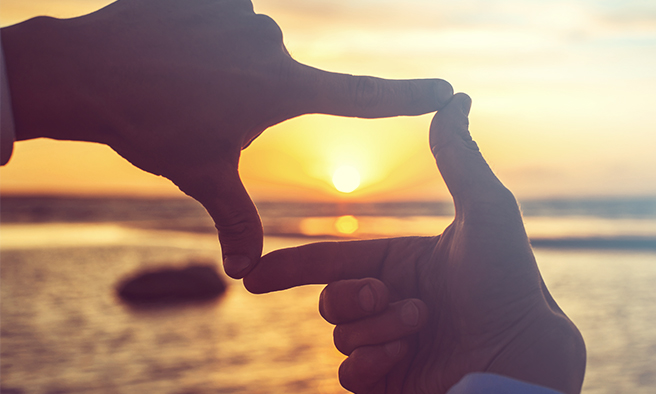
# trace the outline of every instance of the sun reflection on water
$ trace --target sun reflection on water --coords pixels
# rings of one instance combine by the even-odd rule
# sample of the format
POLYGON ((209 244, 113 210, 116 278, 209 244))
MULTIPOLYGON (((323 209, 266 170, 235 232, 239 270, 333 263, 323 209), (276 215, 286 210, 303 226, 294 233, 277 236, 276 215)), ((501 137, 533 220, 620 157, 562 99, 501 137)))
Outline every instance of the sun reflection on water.
POLYGON ((358 219, 351 215, 346 215, 338 218, 335 222, 335 227, 338 232, 344 234, 352 234, 359 229, 359 224, 358 219))

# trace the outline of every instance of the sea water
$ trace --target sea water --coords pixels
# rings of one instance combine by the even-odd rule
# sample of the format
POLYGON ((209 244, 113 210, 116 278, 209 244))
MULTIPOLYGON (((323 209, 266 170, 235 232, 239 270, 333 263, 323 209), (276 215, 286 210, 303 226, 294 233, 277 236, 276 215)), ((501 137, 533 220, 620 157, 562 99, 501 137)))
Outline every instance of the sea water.
MULTIPOLYGON (((197 230, 205 225, 181 223, 182 208, 170 208, 168 218, 155 220, 149 216, 126 221, 119 215, 107 214, 107 205, 100 204, 90 215, 45 214, 43 209, 27 209, 28 217, 49 217, 55 220, 17 220, 5 205, 0 233, 1 249, 0 361, 2 393, 288 393, 344 393, 337 380, 337 369, 344 357, 332 345, 332 326, 322 320, 316 309, 320 285, 299 288, 268 295, 250 295, 238 281, 230 281, 226 295, 215 301, 149 309, 134 309, 117 300, 115 284, 135 272, 160 265, 184 264, 191 259, 217 259, 221 252, 214 234, 197 230)), ((580 210, 569 215, 526 215, 527 228, 534 239, 552 241, 534 249, 543 276, 554 297, 580 329, 586 341, 589 359, 583 393, 656 393, 656 249, 650 245, 656 237, 656 221, 649 213, 637 215, 591 215, 580 210)), ((265 251, 340 236, 333 225, 339 216, 323 216, 263 215, 276 229, 291 229, 287 235, 280 231, 265 238, 265 251)), ((398 217, 353 214, 359 225, 357 231, 342 237, 382 236, 438 233, 450 220, 447 215, 423 216, 411 211, 398 217)), ((79 213, 83 204, 76 203, 73 210, 79 213)), ((338 210, 337 215, 350 212, 338 210)))

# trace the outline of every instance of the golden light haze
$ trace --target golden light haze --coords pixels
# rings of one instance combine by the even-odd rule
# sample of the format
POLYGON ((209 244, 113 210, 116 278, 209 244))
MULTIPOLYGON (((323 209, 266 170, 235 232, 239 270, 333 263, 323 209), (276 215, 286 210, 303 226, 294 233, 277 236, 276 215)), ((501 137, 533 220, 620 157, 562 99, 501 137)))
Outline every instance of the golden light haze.
MULTIPOLYGON (((656 97, 656 3, 640 1, 592 1, 482 0, 472 1, 410 0, 402 2, 387 0, 254 0, 255 11, 271 16, 281 25, 290 54, 301 62, 326 70, 391 78, 444 78, 473 98, 470 130, 498 177, 520 197, 656 195, 656 128, 652 113, 656 97)), ((244 182, 255 200, 377 201, 446 199, 446 194, 428 147, 428 128, 432 116, 368 120, 312 115, 294 119, 269 129, 243 152, 240 169, 244 182), (354 166, 361 175, 361 185, 350 194, 339 193, 331 182, 335 170, 342 165, 354 166)), ((11 162, 0 170, 2 193, 20 193, 181 195, 167 180, 140 172, 103 145, 37 140, 17 143, 11 162)), ((111 2, 87 0, 3 0, 0 4, 0 21, 3 26, 41 14, 69 17, 93 11, 111 2)))

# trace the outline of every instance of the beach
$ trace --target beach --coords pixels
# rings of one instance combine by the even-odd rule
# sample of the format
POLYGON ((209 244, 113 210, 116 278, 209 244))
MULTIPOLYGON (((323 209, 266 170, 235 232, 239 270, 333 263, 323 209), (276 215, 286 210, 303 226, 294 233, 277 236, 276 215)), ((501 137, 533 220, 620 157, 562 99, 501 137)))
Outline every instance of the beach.
MULTIPOLYGON (((311 286, 265 295, 250 295, 238 281, 228 280, 228 291, 217 300, 144 309, 134 308, 121 302, 116 295, 117 283, 138 271, 154 267, 183 265, 193 259, 219 261, 220 249, 215 235, 207 228, 207 217, 189 203, 165 202, 146 215, 143 206, 114 201, 115 209, 93 200, 87 204, 46 201, 19 204, 4 199, 1 233, 1 393, 287 393, 343 393, 337 379, 337 368, 344 357, 332 346, 332 326, 322 320, 316 308, 321 286, 311 286), (51 208, 68 204, 69 210, 51 208), (43 204, 52 210, 45 213, 43 204)), ((652 289, 656 278, 656 218, 649 203, 641 212, 614 214, 590 213, 580 209, 566 214, 553 209, 536 215, 525 207, 527 230, 538 241, 533 245, 540 269, 553 297, 582 331, 588 350, 588 365, 583 393, 653 393, 656 389, 656 294, 652 289)), ((266 231, 265 251, 327 239, 366 237, 370 235, 395 235, 423 235, 449 223, 448 211, 426 216, 425 208, 405 206, 401 216, 376 216, 376 207, 341 212, 339 207, 326 208, 324 216, 307 217, 302 207, 296 207, 297 216, 290 214, 288 205, 262 211, 266 231), (342 216, 354 216, 359 228, 350 234, 340 234, 333 225, 342 216)))

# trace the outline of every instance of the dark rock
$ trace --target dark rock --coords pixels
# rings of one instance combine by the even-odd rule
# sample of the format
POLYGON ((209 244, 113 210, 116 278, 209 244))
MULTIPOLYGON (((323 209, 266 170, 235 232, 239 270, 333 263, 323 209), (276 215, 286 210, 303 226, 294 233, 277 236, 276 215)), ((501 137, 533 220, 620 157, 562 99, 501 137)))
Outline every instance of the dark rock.
POLYGON ((117 289, 119 297, 123 300, 130 303, 161 303, 211 300, 222 294, 226 290, 226 285, 214 266, 207 264, 202 265, 195 264, 182 268, 166 268, 142 273, 119 284, 117 289))
POLYGON ((0 387, 0 392, 4 394, 23 394, 24 392, 22 389, 5 387, 0 387))

